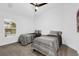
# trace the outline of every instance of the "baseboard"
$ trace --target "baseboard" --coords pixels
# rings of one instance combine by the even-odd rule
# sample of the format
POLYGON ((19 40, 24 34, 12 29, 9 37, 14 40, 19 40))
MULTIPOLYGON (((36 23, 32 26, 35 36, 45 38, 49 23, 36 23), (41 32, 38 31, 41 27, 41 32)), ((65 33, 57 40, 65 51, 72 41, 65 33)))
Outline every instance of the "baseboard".
POLYGON ((15 43, 18 41, 12 41, 14 42, 3 43, 5 44, 0 44, 0 46, 3 46, 15 43))

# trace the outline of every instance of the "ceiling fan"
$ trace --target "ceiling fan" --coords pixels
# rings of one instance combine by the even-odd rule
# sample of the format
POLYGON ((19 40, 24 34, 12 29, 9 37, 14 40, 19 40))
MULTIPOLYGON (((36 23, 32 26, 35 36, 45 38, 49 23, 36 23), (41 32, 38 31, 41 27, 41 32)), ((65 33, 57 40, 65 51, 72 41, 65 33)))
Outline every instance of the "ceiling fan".
POLYGON ((47 4, 48 3, 29 3, 34 6, 35 6, 35 13, 37 11, 38 7, 40 7, 47 4))

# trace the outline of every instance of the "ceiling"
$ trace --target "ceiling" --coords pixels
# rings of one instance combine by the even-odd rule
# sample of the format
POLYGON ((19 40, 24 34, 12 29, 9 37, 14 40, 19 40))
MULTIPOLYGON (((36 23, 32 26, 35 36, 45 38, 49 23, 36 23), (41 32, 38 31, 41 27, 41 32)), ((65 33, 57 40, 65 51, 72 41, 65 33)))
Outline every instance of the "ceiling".
MULTIPOLYGON (((15 14, 18 15, 30 18, 31 17, 34 15, 35 11, 35 7, 29 3, 0 3, 0 11, 4 11, 2 12, 6 11, 4 12, 14 13, 15 16, 15 14)), ((41 8, 40 6, 38 10, 39 11, 35 12, 41 15, 43 13, 48 12, 46 11, 50 10, 56 6, 59 6, 59 4, 54 4, 50 3, 50 4, 43 5, 41 8)), ((39 4, 40 4, 40 3, 39 2, 39 4)))
POLYGON ((34 6, 30 5, 32 4, 26 3, 0 3, 0 11, 10 12, 11 13, 16 13, 14 14, 25 16, 25 17, 27 16, 31 17, 29 16, 33 16, 34 12, 34 6))

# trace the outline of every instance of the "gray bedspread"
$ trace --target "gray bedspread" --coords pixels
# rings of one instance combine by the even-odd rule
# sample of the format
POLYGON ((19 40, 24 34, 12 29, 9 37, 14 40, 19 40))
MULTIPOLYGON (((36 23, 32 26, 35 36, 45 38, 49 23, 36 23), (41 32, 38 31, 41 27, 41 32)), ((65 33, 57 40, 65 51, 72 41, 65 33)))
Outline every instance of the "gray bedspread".
POLYGON ((18 40, 21 44, 22 45, 24 46, 30 43, 34 40, 35 36, 35 34, 34 33, 31 33, 27 34, 22 34, 20 35, 18 40))
POLYGON ((53 56, 57 55, 57 50, 59 47, 58 37, 52 36, 48 36, 45 35, 35 38, 32 44, 32 49, 34 49, 42 53, 42 54, 47 55, 53 56))

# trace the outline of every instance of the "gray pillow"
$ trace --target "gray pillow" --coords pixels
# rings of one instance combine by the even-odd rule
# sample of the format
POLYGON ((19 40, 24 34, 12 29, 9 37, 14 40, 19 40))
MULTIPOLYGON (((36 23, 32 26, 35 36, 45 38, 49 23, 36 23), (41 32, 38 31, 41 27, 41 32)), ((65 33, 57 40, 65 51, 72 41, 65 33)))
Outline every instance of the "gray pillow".
POLYGON ((62 34, 62 32, 60 31, 50 31, 49 35, 53 35, 57 36, 62 34))

